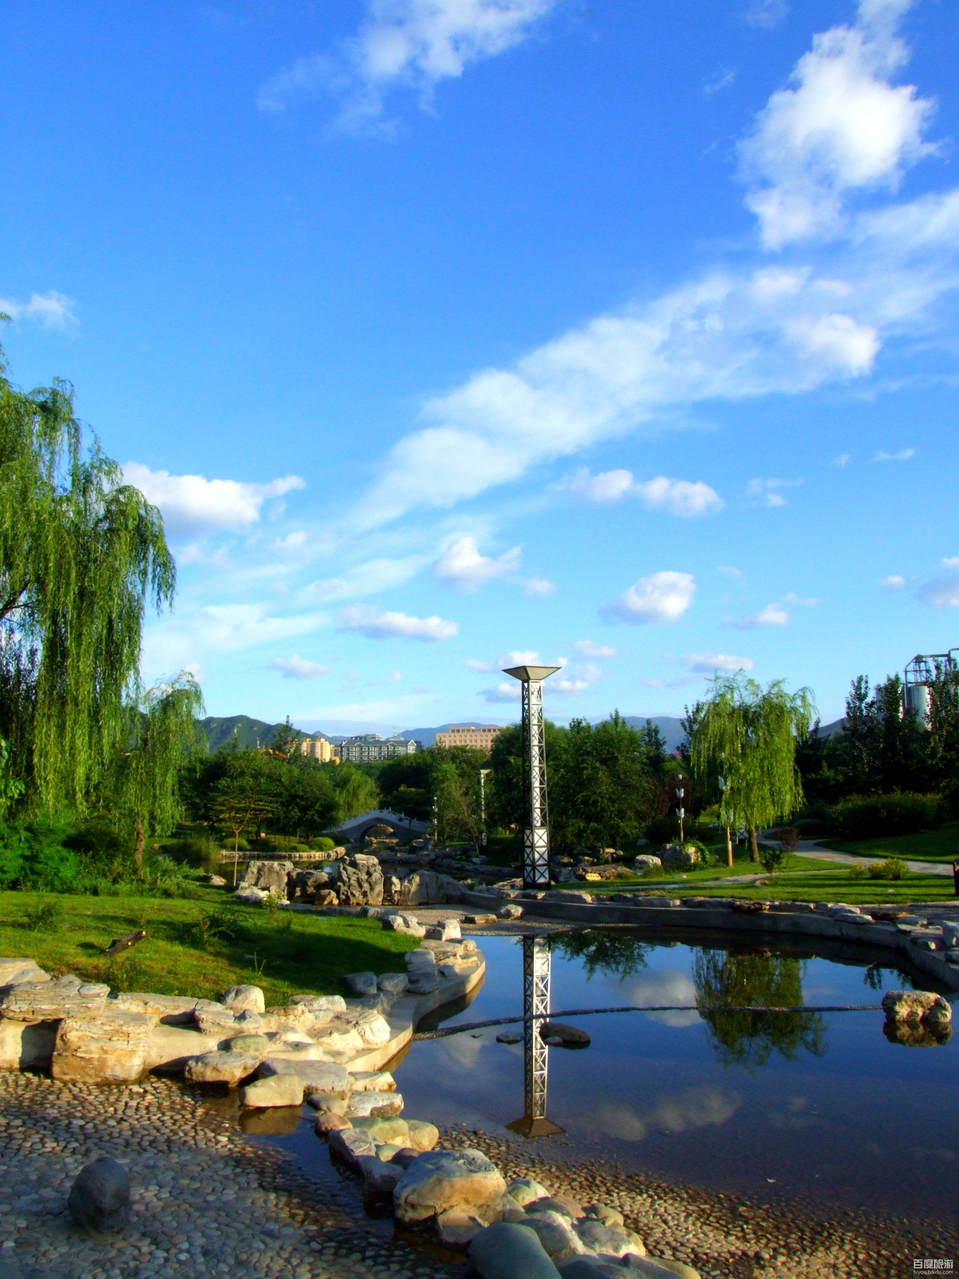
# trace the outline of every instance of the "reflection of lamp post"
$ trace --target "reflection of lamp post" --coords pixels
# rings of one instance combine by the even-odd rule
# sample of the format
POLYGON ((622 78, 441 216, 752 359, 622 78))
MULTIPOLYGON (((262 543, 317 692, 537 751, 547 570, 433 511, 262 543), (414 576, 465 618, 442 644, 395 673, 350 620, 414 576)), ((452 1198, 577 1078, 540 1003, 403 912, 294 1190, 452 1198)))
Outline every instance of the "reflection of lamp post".
POLYGON ((543 714, 543 681, 560 667, 524 665, 503 670, 506 674, 518 679, 522 686, 522 716, 524 757, 524 800, 526 811, 523 840, 523 883, 526 888, 542 888, 550 886, 549 858, 545 744, 545 732, 543 714))
POLYGON ((547 1118, 548 1047, 540 1033, 543 1022, 549 1014, 550 996, 550 972, 551 956, 548 938, 542 935, 527 935, 523 937, 524 981, 524 1116, 505 1126, 528 1138, 557 1134, 565 1131, 547 1118))
POLYGON ((480 793, 480 808, 481 824, 480 847, 485 849, 487 842, 486 817, 485 796, 485 779, 492 770, 488 769, 479 769, 480 793))

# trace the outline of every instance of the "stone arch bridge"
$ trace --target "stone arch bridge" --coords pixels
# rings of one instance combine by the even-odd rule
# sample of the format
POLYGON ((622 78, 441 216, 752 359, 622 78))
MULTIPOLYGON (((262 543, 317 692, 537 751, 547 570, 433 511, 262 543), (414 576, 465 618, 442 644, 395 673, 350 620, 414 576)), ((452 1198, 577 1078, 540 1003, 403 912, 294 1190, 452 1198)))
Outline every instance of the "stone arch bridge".
POLYGON ((399 837, 410 838, 424 835, 427 830, 427 823, 387 809, 374 809, 350 819, 336 828, 336 834, 346 837, 352 842, 360 842, 371 828, 378 825, 389 826, 399 837))

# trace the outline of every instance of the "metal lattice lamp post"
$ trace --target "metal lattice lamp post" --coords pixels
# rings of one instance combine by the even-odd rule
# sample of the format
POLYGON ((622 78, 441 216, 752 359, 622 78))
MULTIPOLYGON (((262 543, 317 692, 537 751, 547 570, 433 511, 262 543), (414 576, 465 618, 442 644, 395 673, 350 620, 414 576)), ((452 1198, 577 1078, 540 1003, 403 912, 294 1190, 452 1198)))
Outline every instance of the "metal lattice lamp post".
POLYGON ((546 888, 550 884, 545 739, 543 708, 543 681, 561 667, 524 665, 503 670, 507 674, 520 681, 522 688, 522 710, 525 819, 523 841, 523 883, 526 888, 546 888))

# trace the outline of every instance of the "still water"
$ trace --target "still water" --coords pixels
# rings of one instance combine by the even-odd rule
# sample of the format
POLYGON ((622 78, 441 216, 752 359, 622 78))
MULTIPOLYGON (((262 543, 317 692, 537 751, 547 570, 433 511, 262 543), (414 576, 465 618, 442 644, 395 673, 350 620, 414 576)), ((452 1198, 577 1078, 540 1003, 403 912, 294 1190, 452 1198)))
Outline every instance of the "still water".
MULTIPOLYGON (((550 937, 552 1011, 630 1005, 689 1005, 689 1011, 613 1013, 567 1019, 590 1033, 592 1043, 585 1050, 549 1049, 546 1115, 564 1134, 530 1139, 549 1156, 562 1157, 573 1150, 653 1175, 817 1210, 847 1207, 959 1223, 959 1107, 956 1093, 959 1041, 912 1048, 886 1041, 880 1011, 800 1014, 699 1014, 696 1002, 775 1005, 878 1004, 885 989, 911 988, 910 974, 875 965, 876 953, 821 948, 789 951, 777 937, 774 953, 752 940, 749 948, 721 939, 697 946, 634 933, 592 931, 550 937)), ((498 1043, 495 1036, 517 1024, 416 1042, 395 1073, 409 1116, 497 1131, 524 1114, 524 1045, 498 1043)), ((523 951, 519 938, 479 938, 488 966, 485 983, 469 1007, 441 1021, 442 1027, 523 1014, 523 951)))

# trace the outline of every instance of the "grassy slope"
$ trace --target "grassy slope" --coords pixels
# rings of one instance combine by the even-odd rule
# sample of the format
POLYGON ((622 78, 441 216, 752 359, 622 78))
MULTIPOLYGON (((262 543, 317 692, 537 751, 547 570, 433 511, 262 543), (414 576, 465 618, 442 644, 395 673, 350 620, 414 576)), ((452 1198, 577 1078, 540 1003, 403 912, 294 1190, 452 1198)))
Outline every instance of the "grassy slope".
POLYGON ((835 850, 867 856, 884 857, 898 857, 903 859, 948 862, 959 856, 959 822, 952 822, 935 829, 910 835, 878 837, 858 840, 839 840, 830 838, 822 840, 823 845, 835 850))
POLYGON ((134 897, 97 897, 9 892, 0 893, 0 953, 4 956, 29 956, 50 972, 70 971, 89 979, 107 981, 113 988, 216 998, 231 985, 250 983, 263 987, 268 1003, 281 1003, 295 992, 347 993, 340 983, 343 974, 363 970, 378 972, 404 970, 401 955, 417 942, 381 928, 379 921, 344 917, 323 917, 235 904, 218 889, 203 889, 196 900, 134 897), (141 928, 146 929, 148 938, 112 960, 101 953, 112 941, 141 928), (51 905, 59 917, 31 927, 38 907, 51 905), (210 917, 233 929, 209 927, 210 917))

